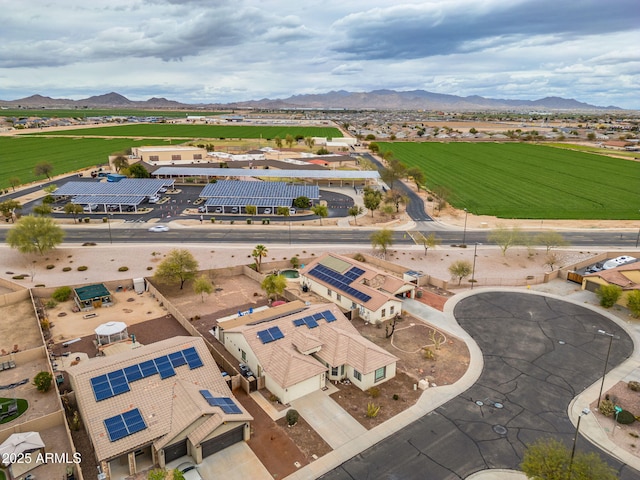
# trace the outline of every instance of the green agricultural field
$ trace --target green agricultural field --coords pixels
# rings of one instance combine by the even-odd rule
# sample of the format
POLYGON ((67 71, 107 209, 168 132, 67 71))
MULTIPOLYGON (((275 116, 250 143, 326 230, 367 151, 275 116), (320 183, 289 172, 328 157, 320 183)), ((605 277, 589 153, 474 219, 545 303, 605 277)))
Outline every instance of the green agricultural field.
POLYGON ((31 137, 0 137, 0 188, 6 188, 10 186, 9 179, 16 176, 23 184, 42 179, 44 177, 36 177, 33 172, 34 166, 41 162, 49 162, 53 167, 53 175, 57 175, 96 165, 107 163, 108 155, 123 151, 128 148, 148 144, 144 141, 134 141, 130 139, 86 139, 31 137))
POLYGON ((106 136, 140 138, 140 137, 153 138, 217 139, 256 139, 260 138, 267 139, 272 139, 279 135, 283 140, 288 134, 295 137, 296 135, 334 138, 344 136, 337 128, 327 127, 263 126, 198 125, 174 124, 136 124, 108 127, 101 127, 60 131, 43 132, 37 135, 94 136, 106 136))
POLYGON ((443 187, 449 192, 448 201, 457 208, 466 208, 474 214, 495 216, 503 218, 554 219, 638 219, 640 204, 640 163, 632 161, 545 146, 515 143, 511 144, 478 143, 379 143, 381 153, 390 149, 396 158, 409 167, 420 167, 425 174, 428 189, 443 187))

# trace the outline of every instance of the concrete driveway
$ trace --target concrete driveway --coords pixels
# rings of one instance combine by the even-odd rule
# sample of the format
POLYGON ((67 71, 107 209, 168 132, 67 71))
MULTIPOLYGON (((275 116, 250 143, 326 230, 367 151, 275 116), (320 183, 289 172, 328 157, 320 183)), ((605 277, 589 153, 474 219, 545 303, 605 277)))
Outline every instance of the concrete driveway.
MULTIPOLYGON (((570 447, 576 430, 567 415, 569 405, 573 398, 601 377, 609 341, 607 337, 596 334, 601 329, 619 336, 609 358, 609 370, 630 356, 633 350, 633 343, 625 331, 611 320, 585 307, 542 295, 514 292, 483 292, 462 299, 455 307, 454 314, 458 322, 473 338, 483 352, 484 368, 476 383, 465 392, 386 439, 357 455, 322 477, 326 479, 463 479, 484 469, 518 469, 526 444, 542 437, 555 437, 570 447)), ((618 470, 621 479, 640 479, 640 473, 605 454, 580 437, 578 451, 597 452, 618 470)))
POLYGON ((322 391, 317 391, 291 402, 291 404, 323 439, 334 449, 335 449, 360 436, 367 432, 366 428, 358 422, 338 404, 325 393, 322 391))

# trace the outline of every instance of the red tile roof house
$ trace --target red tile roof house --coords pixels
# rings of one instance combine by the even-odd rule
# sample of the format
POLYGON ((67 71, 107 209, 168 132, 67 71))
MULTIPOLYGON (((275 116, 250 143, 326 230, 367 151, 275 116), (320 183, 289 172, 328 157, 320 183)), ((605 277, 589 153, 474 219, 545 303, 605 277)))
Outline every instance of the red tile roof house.
POLYGON ((359 332, 334 304, 320 304, 304 307, 293 313, 287 304, 270 309, 271 319, 256 323, 247 318, 250 323, 240 325, 235 320, 226 329, 224 323, 217 325, 221 330, 219 334, 226 348, 241 362, 247 364, 257 377, 264 377, 265 387, 285 404, 325 387, 326 380, 342 380, 347 378, 356 386, 363 390, 382 383, 396 375, 396 363, 398 358, 361 336, 359 332), (282 316, 278 316, 277 311, 282 311, 282 316))
POLYGON ((197 464, 202 459, 238 442, 249 439, 251 417, 233 395, 201 338, 180 336, 110 356, 98 357, 69 368, 68 372, 83 422, 87 430, 99 464, 109 478, 127 477, 156 465, 164 467, 166 463, 189 454, 197 464))
POLYGON ((635 262, 625 264, 618 267, 585 275, 583 278, 582 289, 585 290, 594 291, 602 285, 618 285, 624 291, 616 303, 626 308, 628 295, 631 291, 640 290, 640 261, 635 262))
MULTIPOLYGON (((348 257, 331 253, 327 253, 309 263, 300 273, 300 283, 316 294, 339 306, 345 311, 355 311, 360 318, 370 323, 379 323, 383 321, 392 319, 397 315, 401 314, 402 304, 402 297, 414 298, 416 285, 384 271, 378 269, 366 263, 359 262, 348 257)), ((352 320, 356 317, 352 314, 352 320)))

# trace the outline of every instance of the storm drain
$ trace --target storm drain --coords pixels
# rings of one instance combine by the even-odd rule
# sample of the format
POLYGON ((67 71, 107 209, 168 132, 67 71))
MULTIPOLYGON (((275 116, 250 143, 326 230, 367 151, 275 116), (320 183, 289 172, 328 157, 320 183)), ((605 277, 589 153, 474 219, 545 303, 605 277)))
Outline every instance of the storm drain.
POLYGON ((496 426, 495 424, 492 428, 494 432, 500 435, 506 435, 507 433, 507 428, 501 425, 497 424, 496 426))

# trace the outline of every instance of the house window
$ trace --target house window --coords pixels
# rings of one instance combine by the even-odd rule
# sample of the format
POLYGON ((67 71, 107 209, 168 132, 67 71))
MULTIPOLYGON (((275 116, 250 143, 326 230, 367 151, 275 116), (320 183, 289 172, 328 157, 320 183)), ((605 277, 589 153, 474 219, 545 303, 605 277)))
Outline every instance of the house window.
POLYGON ((327 290, 327 294, 330 298, 332 295, 332 290, 328 288, 327 290))
POLYGON ((352 302, 351 309, 353 310, 357 308, 357 306, 355 302, 352 302))
POLYGON ((394 313, 394 306, 390 306, 390 315, 393 315, 394 313))
POLYGON ((159 161, 159 156, 157 155, 150 155, 149 157, 149 161, 159 161))
POLYGON ((332 367, 331 372, 331 376, 333 377, 337 377, 339 374, 339 368, 337 367, 332 367))
POLYGON ((377 382, 384 379, 386 376, 386 366, 375 370, 375 382, 377 382))
POLYGON ((243 350, 241 350, 241 357, 243 362, 246 362, 246 352, 243 350))
POLYGON ((356 380, 361 381, 362 379, 362 374, 358 371, 354 369, 353 375, 356 380))
POLYGON ((339 294, 336 295, 336 300, 339 301, 341 301, 341 295, 339 294))
POLYGON ((175 161, 177 160, 181 160, 181 155, 175 155, 175 154, 171 156, 171 159, 175 161))
POLYGON ((193 157, 194 160, 201 160, 202 158, 202 154, 194 154, 193 157))
POLYGON ((384 318, 386 317, 386 309, 382 309, 381 313, 381 317, 384 318))

